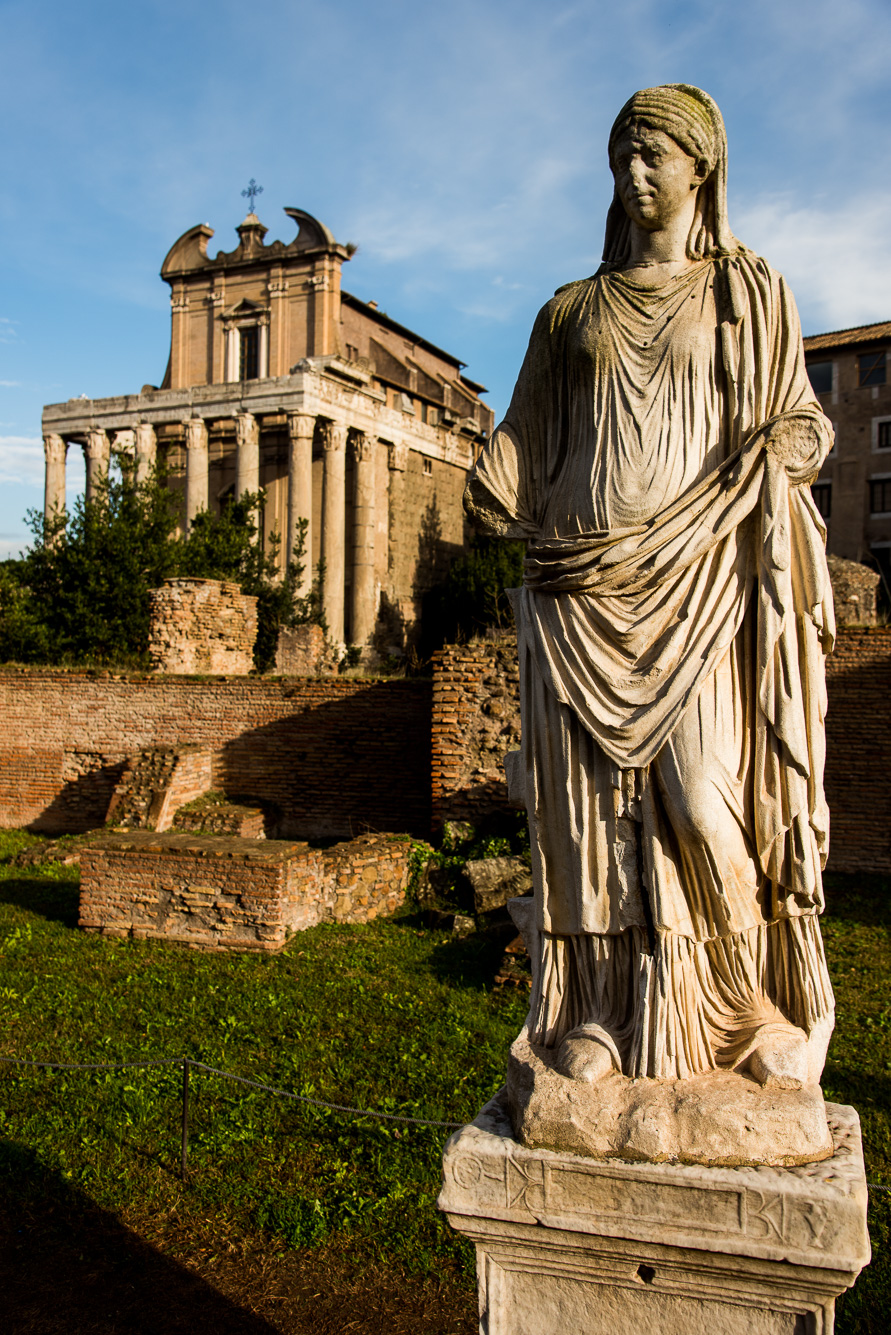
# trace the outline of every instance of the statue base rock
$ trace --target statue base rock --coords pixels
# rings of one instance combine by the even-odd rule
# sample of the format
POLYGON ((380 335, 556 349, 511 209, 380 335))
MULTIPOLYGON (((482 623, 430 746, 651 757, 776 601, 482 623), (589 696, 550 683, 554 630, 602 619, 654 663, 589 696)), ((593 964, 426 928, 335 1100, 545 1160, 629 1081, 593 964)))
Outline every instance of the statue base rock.
POLYGON ((620 1335, 648 1331, 679 1335, 830 1335, 836 1297, 852 1284, 869 1257, 866 1217, 867 1195, 857 1114, 851 1108, 826 1105, 834 1152, 830 1159, 797 1168, 727 1167, 595 1159, 521 1145, 514 1139, 506 1093, 502 1090, 472 1123, 452 1136, 444 1153, 444 1185, 438 1202, 451 1224, 476 1245, 481 1332, 490 1335, 620 1335))
POLYGON ((614 1158, 661 1163, 679 1162, 718 1166, 764 1165, 788 1167, 825 1160, 834 1153, 821 1087, 814 1083, 797 1090, 764 1088, 749 1076, 729 1071, 715 1071, 686 1080, 634 1080, 614 1072, 592 1083, 568 1078, 555 1069, 554 1051, 530 1044, 525 1028, 512 1046, 509 1058, 507 1088, 514 1135, 522 1145, 597 1158, 614 1158))

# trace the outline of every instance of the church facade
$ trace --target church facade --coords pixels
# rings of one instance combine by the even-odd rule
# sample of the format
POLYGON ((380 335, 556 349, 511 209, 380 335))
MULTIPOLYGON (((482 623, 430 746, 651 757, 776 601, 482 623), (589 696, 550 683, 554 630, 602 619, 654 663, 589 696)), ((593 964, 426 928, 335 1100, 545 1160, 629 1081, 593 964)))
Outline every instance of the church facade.
POLYGON ((181 492, 184 527, 203 509, 218 511, 231 497, 263 489, 266 500, 258 520, 268 549, 278 542, 281 568, 294 553, 302 520, 306 523, 303 592, 321 565, 323 609, 332 640, 364 647, 386 636, 387 625, 412 627, 424 586, 464 548, 467 534, 461 500, 465 477, 494 421, 481 396, 485 389, 464 376, 462 362, 341 288, 341 269, 354 250, 338 243, 325 225, 297 208, 284 211, 298 231, 292 241, 266 243, 267 230, 253 212, 238 226, 239 245, 231 252, 207 253, 213 230, 203 223, 180 236, 164 260, 160 276, 171 286, 171 345, 168 369, 160 387, 147 385, 137 394, 48 405, 43 412, 47 517, 64 508, 66 451, 72 445, 84 448, 89 499, 115 450, 134 455, 138 478, 163 459, 169 484, 181 492))

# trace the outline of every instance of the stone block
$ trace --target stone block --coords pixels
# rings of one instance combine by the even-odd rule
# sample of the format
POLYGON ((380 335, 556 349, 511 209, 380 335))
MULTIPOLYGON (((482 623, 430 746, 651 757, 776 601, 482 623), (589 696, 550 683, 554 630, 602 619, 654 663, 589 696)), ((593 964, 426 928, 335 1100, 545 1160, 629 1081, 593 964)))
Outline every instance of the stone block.
POLYGON ((447 1143, 439 1207, 476 1248, 481 1332, 491 1335, 634 1335, 644 1331, 668 1335, 732 1335, 831 1335, 835 1298, 852 1284, 870 1256, 866 1224, 867 1195, 857 1114, 851 1108, 826 1105, 834 1152, 825 1162, 794 1168, 724 1168, 590 1159, 522 1146, 514 1140, 504 1092, 447 1143))
POLYGON ((532 889, 532 872, 522 858, 513 856, 503 856, 492 858, 466 861, 463 869, 473 889, 475 911, 480 914, 505 906, 511 898, 521 896, 532 889))

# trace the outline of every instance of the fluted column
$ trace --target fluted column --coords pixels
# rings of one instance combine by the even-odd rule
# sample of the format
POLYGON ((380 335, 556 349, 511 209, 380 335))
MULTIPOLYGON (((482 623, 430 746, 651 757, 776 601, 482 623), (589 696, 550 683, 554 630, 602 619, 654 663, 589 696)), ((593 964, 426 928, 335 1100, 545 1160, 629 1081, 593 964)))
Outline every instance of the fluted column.
POLYGON ((149 423, 139 423, 135 431, 135 479, 137 486, 146 481, 150 473, 156 464, 157 456, 157 439, 155 428, 149 423))
POLYGON ((315 425, 315 418, 309 415, 289 414, 288 511, 287 558, 289 564, 296 554, 297 527, 300 521, 306 519, 303 562, 303 572, 297 592, 299 596, 304 596, 311 590, 313 541, 312 526, 312 452, 315 425))
POLYGON ((354 644, 365 647, 373 632, 376 619, 375 592, 375 520, 374 455, 373 442, 363 433, 356 432, 353 436, 352 445, 354 462, 353 557, 351 596, 351 639, 354 644))
POLYGON ((66 506, 66 465, 67 443, 60 435, 50 434, 44 437, 45 465, 45 498, 44 509, 45 521, 48 525, 53 519, 65 512, 66 506))
POLYGON ((259 424, 254 416, 248 413, 242 413, 236 416, 236 474, 235 489, 236 499, 240 499, 245 493, 257 493, 260 488, 259 424))
POLYGON ((107 477, 110 457, 110 447, 107 433, 103 430, 91 430, 87 435, 84 447, 86 474, 85 498, 87 503, 95 501, 98 495, 98 490, 102 480, 107 477))
POLYGON ((328 424, 324 442, 323 516, 322 523, 322 557, 324 564, 322 591, 323 610, 330 637, 337 643, 344 642, 345 551, 345 463, 346 427, 334 422, 328 424))
POLYGON ((205 422, 199 418, 190 418, 185 423, 186 473, 186 522, 188 530, 197 513, 208 508, 208 434, 205 422))
POLYGON ((392 589, 398 587, 401 556, 401 547, 404 540, 401 535, 407 531, 407 523, 404 511, 404 480, 408 464, 409 448, 405 443, 389 444, 388 455, 389 477, 388 500, 388 572, 392 589))

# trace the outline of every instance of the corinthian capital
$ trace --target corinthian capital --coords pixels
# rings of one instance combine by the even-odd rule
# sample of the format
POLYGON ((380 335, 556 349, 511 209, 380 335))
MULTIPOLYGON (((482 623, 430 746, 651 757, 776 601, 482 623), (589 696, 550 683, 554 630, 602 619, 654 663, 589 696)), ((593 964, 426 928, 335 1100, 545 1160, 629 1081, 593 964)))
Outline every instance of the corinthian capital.
POLYGON ((345 425, 335 422, 329 422, 325 431, 323 445, 325 451, 342 452, 346 449, 347 429, 345 425))
POLYGON ((47 434, 43 439, 46 462, 52 464, 65 464, 67 449, 67 443, 61 436, 54 434, 47 434))

